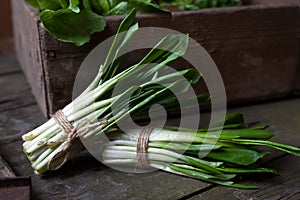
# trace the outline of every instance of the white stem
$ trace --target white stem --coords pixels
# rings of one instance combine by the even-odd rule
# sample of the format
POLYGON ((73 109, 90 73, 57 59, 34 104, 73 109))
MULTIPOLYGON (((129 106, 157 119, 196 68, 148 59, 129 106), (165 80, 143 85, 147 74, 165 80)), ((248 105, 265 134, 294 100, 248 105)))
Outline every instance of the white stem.
POLYGON ((38 171, 46 166, 48 163, 54 156, 65 148, 67 144, 67 142, 64 142, 53 151, 44 159, 35 167, 34 167, 36 171, 38 171))
MULTIPOLYGON (((24 144, 23 146, 25 150, 27 153, 31 153, 40 147, 40 142, 43 141, 47 141, 54 137, 53 142, 58 141, 59 141, 64 138, 65 138, 65 134, 62 132, 57 133, 57 132, 60 129, 57 123, 50 128, 35 138, 29 143, 24 144), (50 137, 49 138, 50 133, 54 136, 50 137)), ((113 99, 109 99, 103 101, 97 102, 92 105, 91 105, 80 111, 75 114, 73 114, 66 118, 70 121, 78 120, 82 120, 83 117, 86 117, 86 120, 90 121, 103 111, 100 109, 110 104, 112 100, 113 99), (85 116, 88 115, 87 117, 85 116)), ((75 127, 76 123, 74 123, 75 127)))
POLYGON ((48 149, 42 153, 37 160, 32 163, 32 167, 34 168, 40 164, 52 151, 53 153, 53 149, 48 149))

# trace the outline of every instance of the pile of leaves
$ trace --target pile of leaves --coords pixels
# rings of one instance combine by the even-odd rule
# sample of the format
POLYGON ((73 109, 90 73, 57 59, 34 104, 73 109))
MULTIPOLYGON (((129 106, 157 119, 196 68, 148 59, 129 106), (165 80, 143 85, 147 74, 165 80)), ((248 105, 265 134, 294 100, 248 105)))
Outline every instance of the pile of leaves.
POLYGON ((40 18, 44 26, 49 33, 57 39, 61 41, 75 43, 78 47, 88 42, 92 34, 96 32, 100 32, 105 28, 106 24, 105 20, 103 16, 127 14, 134 8, 140 13, 146 13, 169 12, 168 7, 175 7, 179 10, 189 10, 213 7, 235 6, 239 4, 239 0, 126 0, 128 1, 120 0, 42 0, 25 0, 27 2, 40 11, 40 18))

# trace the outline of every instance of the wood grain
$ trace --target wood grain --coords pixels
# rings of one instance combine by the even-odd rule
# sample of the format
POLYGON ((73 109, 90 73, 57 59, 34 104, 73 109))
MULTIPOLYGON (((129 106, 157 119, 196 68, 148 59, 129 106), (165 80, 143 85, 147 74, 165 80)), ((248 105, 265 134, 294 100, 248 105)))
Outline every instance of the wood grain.
POLYGON ((48 113, 48 104, 46 96, 45 85, 45 79, 43 65, 43 61, 41 58, 41 52, 39 35, 38 24, 41 22, 37 16, 37 11, 28 6, 25 1, 11 0, 12 10, 12 15, 13 25, 15 44, 15 50, 21 64, 22 69, 25 73, 27 79, 31 87, 33 93, 36 98, 37 102, 41 109, 43 113, 48 113))

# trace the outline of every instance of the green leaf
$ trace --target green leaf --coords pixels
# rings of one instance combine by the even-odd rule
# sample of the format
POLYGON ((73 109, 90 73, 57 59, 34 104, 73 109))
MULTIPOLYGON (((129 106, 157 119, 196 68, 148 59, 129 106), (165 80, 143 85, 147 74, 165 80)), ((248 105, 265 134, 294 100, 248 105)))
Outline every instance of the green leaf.
POLYGON ((217 7, 218 3, 218 0, 211 0, 211 4, 210 7, 217 7))
MULTIPOLYGON (((189 80, 191 84, 193 84, 197 83, 200 79, 202 75, 198 70, 192 68, 188 70, 187 73, 184 74, 184 77, 188 80, 189 80)), ((184 70, 182 71, 180 71, 180 73, 184 72, 184 70)))
POLYGON ((40 6, 39 5, 38 0, 25 0, 26 2, 30 4, 30 5, 38 10, 40 10, 40 6))
MULTIPOLYGON (((247 128, 246 124, 230 124, 226 125, 217 127, 210 127, 209 130, 210 132, 220 130, 240 129, 244 129, 247 128)), ((201 132, 207 132, 208 130, 208 128, 203 128, 198 130, 201 132)))
POLYGON ((201 95, 197 95, 197 97, 196 97, 198 101, 199 104, 207 102, 211 100, 211 96, 207 94, 199 94, 201 95))
POLYGON ((104 15, 110 10, 110 5, 108 1, 106 0, 90 0, 90 2, 93 8, 97 10, 100 13, 104 15))
POLYGON ((104 13, 106 15, 121 15, 127 13, 131 10, 128 6, 128 2, 123 1, 119 3, 110 9, 108 12, 104 13))
MULTIPOLYGON (((223 180, 218 177, 219 176, 226 175, 224 174, 220 175, 210 174, 204 173, 201 169, 197 169, 193 167, 182 164, 171 164, 167 165, 163 164, 158 164, 161 165, 159 168, 165 171, 181 175, 190 177, 209 182, 221 185, 238 188, 245 189, 256 189, 259 187, 255 186, 251 186, 239 184, 234 183, 233 181, 229 181, 223 180)), ((229 174, 230 177, 230 175, 234 178, 235 174, 229 174)))
POLYGON ((167 5, 180 6, 186 5, 188 4, 192 4, 193 2, 193 0, 161 0, 160 2, 159 0, 159 5, 163 6, 167 5))
POLYGON ((223 180, 227 178, 229 180, 233 178, 234 178, 235 174, 223 174, 219 175, 211 174, 207 174, 197 170, 195 168, 187 167, 183 165, 178 164, 174 165, 176 164, 171 165, 171 164, 167 166, 174 171, 171 171, 166 168, 165 171, 169 171, 175 173, 177 172, 178 174, 183 175, 201 180, 202 180, 226 186, 239 188, 244 189, 256 189, 259 187, 255 186, 251 186, 239 184, 237 184, 231 181, 223 180))
POLYGON ((187 69, 185 70, 177 71, 169 74, 163 75, 165 76, 158 77, 144 84, 145 88, 146 87, 153 84, 155 85, 159 84, 160 85, 165 85, 176 81, 180 79, 183 79, 183 77, 190 83, 194 83, 200 80, 201 75, 197 70, 191 69, 187 69))
POLYGON ((151 147, 155 147, 169 149, 178 151, 179 150, 184 150, 192 152, 196 152, 198 154, 200 150, 203 151, 208 151, 215 150, 220 148, 222 147, 218 145, 200 144, 195 144, 181 143, 157 142, 149 142, 149 146, 151 147))
POLYGON ((84 9, 92 10, 90 2, 90 0, 82 0, 82 4, 84 9))
POLYGON ((259 189, 259 187, 257 186, 245 185, 241 184, 237 184, 233 182, 214 182, 221 185, 237 188, 242 189, 259 189))
POLYGON ((206 161, 192 157, 188 156, 182 156, 178 159, 185 161, 194 166, 204 170, 213 174, 224 174, 215 167, 211 166, 210 166, 208 161, 206 161))
POLYGON ((233 179, 236 175, 234 174, 208 174, 204 172, 203 171, 202 169, 198 169, 198 168, 182 164, 169 164, 168 166, 172 169, 187 175, 201 180, 205 180, 207 181, 211 179, 214 180, 214 179, 227 180, 233 179))
MULTIPOLYGON (((114 57, 112 58, 112 62, 108 68, 107 74, 106 75, 103 79, 103 80, 107 80, 114 76, 120 64, 124 54, 125 54, 126 48, 131 39, 139 28, 138 24, 136 22, 136 24, 130 27, 126 33, 125 36, 118 38, 119 41, 117 41, 122 43, 118 44, 117 43, 117 47, 114 53, 114 57)), ((105 65, 106 64, 102 65, 105 66, 105 65)))
POLYGON ((211 151, 207 156, 207 157, 215 160, 228 162, 231 163, 246 166, 255 163, 258 159, 262 158, 265 154, 266 153, 260 153, 253 150, 248 149, 232 148, 223 148, 213 151, 211 151))
POLYGON ((103 71, 103 74, 101 78, 103 82, 104 81, 105 81, 112 77, 117 70, 118 67, 121 60, 119 58, 122 54, 128 43, 138 28, 138 24, 135 24, 135 25, 131 27, 136 15, 136 10, 132 9, 130 13, 123 19, 118 29, 111 46, 105 60, 101 70, 103 71), (125 34, 119 34, 125 31, 129 31, 125 34))
POLYGON ((270 126, 267 125, 259 125, 261 126, 257 126, 249 128, 249 129, 258 130, 264 130, 270 126))
POLYGON ((247 129, 242 129, 228 130, 224 130, 221 132, 221 136, 234 136, 239 138, 250 139, 269 139, 274 136, 274 133, 271 132, 266 130, 261 130, 251 129, 245 128, 247 129))
POLYGON ((54 10, 54 11, 64 8, 64 7, 67 3, 68 6, 68 4, 67 0, 50 0, 52 1, 46 0, 38 0, 39 6, 41 10, 54 10))
POLYGON ((251 173, 268 173, 277 174, 277 171, 273 169, 265 168, 252 168, 254 169, 250 168, 228 168, 223 167, 221 168, 217 168, 221 171, 225 173, 240 173, 244 174, 251 173))
POLYGON ((129 0, 128 2, 128 6, 131 10, 133 8, 137 9, 138 12, 145 13, 162 12, 168 12, 168 11, 162 8, 158 5, 153 3, 150 2, 152 1, 138 0, 129 0))
MULTIPOLYGON (((178 91, 179 94, 183 92, 187 89, 187 85, 183 84, 186 83, 181 80, 177 80, 177 81, 171 84, 170 84, 166 87, 164 87, 153 94, 150 95, 131 107, 129 111, 126 111, 126 113, 122 114, 117 118, 110 124, 105 128, 108 128, 112 126, 119 121, 129 117, 130 114, 134 114, 140 110, 143 109, 149 109, 151 105, 155 104, 157 101, 161 100, 166 93, 166 91, 172 90, 173 87, 178 88, 180 88, 180 91, 178 91)), ((117 111, 116 109, 115 112, 117 112, 122 113, 123 105, 124 107, 124 102, 122 98, 121 97, 111 105, 115 106, 113 107, 120 109, 117 111)), ((127 90, 131 90, 136 91, 138 87, 139 86, 133 86, 127 90)), ((125 92, 121 95, 124 95, 126 100, 126 92, 125 92)))
POLYGON ((192 10, 206 8, 216 7, 220 7, 235 6, 239 4, 239 2, 235 0, 193 0, 195 1, 188 0, 184 0, 182 1, 178 0, 174 0, 172 1, 163 1, 159 4, 162 5, 170 5, 177 6, 182 10, 192 10))
POLYGON ((117 34, 128 30, 132 24, 135 18, 136 14, 136 9, 132 9, 122 21, 119 27, 118 26, 117 34))
POLYGON ((212 124, 213 128, 214 126, 218 126, 224 122, 224 125, 235 124, 243 124, 244 122, 244 118, 242 114, 240 113, 229 113, 231 114, 227 114, 224 119, 219 120, 213 123, 212 124))
POLYGON ((68 0, 57 0, 59 1, 62 8, 64 9, 68 8, 69 3, 68 0))
POLYGON ((106 23, 103 17, 96 14, 91 11, 86 9, 82 10, 78 13, 74 13, 69 9, 63 9, 56 11, 46 10, 40 13, 40 17, 43 24, 48 31, 56 38, 62 41, 75 43, 77 46, 81 46, 90 40, 90 36, 95 32, 99 32, 103 30, 106 25, 106 23))
POLYGON ((80 12, 80 8, 78 7, 79 5, 79 0, 69 0, 69 7, 67 7, 75 13, 79 13, 80 12))
POLYGON ((140 13, 145 13, 164 12, 168 12, 168 11, 162 8, 157 4, 150 2, 152 1, 140 0, 127 0, 129 1, 114 2, 113 7, 105 14, 108 15, 118 15, 128 13, 130 10, 135 9, 140 13))
MULTIPOLYGON (((206 131, 203 132, 201 128, 201 131, 198 131, 197 137, 209 137, 215 138, 221 140, 243 139, 268 139, 272 137, 273 137, 274 133, 271 132, 266 130, 243 128, 241 129, 223 129, 221 133, 217 132, 214 132, 214 130, 210 131, 206 133, 206 131)), ((225 125, 228 126, 233 126, 231 125, 225 125)))
POLYGON ((192 4, 185 4, 187 5, 179 6, 180 11, 181 10, 195 10, 199 9, 199 6, 192 4))
POLYGON ((211 124, 209 128, 208 126, 201 129, 198 131, 213 131, 225 129, 230 129, 245 128, 247 127, 244 122, 244 118, 242 114, 238 113, 229 113, 231 114, 227 114, 223 119, 220 119, 212 123, 211 124))
MULTIPOLYGON (((150 63, 160 63, 164 61, 164 65, 178 58, 183 55, 186 51, 188 46, 188 35, 180 34, 175 34, 173 35, 169 35, 165 37, 156 45, 151 50, 138 64, 139 65, 144 65, 150 63)), ((154 69, 155 73, 157 70, 154 69)))
POLYGON ((247 145, 252 145, 265 146, 269 147, 285 152, 296 156, 300 156, 300 148, 298 147, 293 146, 285 144, 283 144, 275 142, 262 140, 256 140, 238 139, 233 139, 233 140, 229 142, 232 142, 236 144, 247 145))

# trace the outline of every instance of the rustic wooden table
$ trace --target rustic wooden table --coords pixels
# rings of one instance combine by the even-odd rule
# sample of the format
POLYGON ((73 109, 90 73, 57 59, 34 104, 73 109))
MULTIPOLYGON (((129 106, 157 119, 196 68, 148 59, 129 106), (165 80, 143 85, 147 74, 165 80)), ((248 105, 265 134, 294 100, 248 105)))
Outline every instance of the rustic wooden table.
MULTIPOLYGON (((217 186, 196 180, 158 171, 145 174, 132 174, 120 172, 109 168, 103 165, 87 153, 84 153, 68 163, 61 169, 43 176, 35 176, 22 150, 21 135, 45 121, 34 99, 24 76, 20 70, 14 55, 10 56, 0 56, 0 154, 9 164, 17 175, 30 175, 32 179, 32 191, 33 199, 139 199, 223 199, 296 199, 300 199, 300 158, 272 150, 272 155, 268 156, 268 161, 266 165, 279 171, 281 175, 275 176, 260 175, 248 177, 247 180, 240 180, 243 183, 262 186, 260 190, 243 190, 217 186)), ((229 110, 241 112, 245 115, 248 122, 258 121, 271 125, 270 129, 276 133, 273 140, 294 145, 300 146, 300 98, 235 108, 229 110)))

